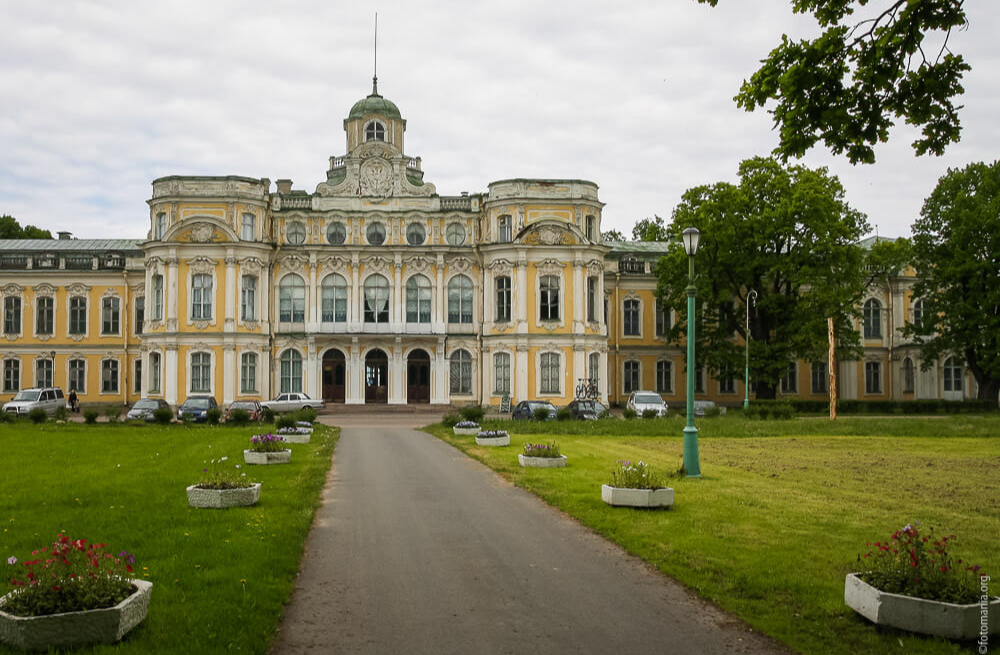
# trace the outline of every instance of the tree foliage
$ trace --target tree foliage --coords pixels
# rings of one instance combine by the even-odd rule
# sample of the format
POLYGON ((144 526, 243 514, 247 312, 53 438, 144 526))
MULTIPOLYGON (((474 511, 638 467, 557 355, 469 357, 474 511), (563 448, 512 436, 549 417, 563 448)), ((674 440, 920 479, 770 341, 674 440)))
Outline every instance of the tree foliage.
POLYGON ((920 325, 908 324, 906 334, 915 338, 922 347, 923 367, 928 368, 942 356, 955 355, 965 362, 979 385, 978 399, 996 401, 1000 390, 1000 160, 991 164, 973 163, 962 169, 949 169, 923 204, 920 218, 913 224, 913 255, 918 281, 914 288, 914 297, 924 300, 923 320, 920 325))
POLYGON ((624 242, 626 240, 623 234, 618 230, 608 230, 602 232, 602 237, 603 241, 624 242))
POLYGON ((51 232, 31 225, 26 225, 22 227, 14 216, 4 215, 0 217, 0 239, 53 239, 51 232))
MULTIPOLYGON (((950 143, 959 141, 961 127, 954 99, 964 92, 961 82, 964 72, 972 70, 961 55, 952 54, 947 45, 952 30, 967 25, 963 0, 791 0, 794 13, 812 14, 823 31, 817 38, 794 41, 785 35, 735 97, 738 106, 750 111, 776 100, 771 112, 781 139, 774 153, 783 159, 800 157, 820 140, 836 154, 845 153, 852 163, 871 163, 875 161, 874 145, 888 140, 889 129, 897 119, 920 128, 922 136, 912 143, 917 154, 941 154, 950 143)), ((697 0, 715 6, 719 0, 697 0)))
POLYGON ((652 242, 667 241, 669 238, 669 233, 663 218, 655 214, 654 217, 639 220, 633 227, 632 234, 634 241, 645 241, 652 242))
POLYGON ((677 343, 686 335, 686 288, 688 284, 688 261, 680 242, 680 232, 691 225, 702 231, 701 244, 695 259, 699 308, 696 349, 698 361, 719 377, 743 370, 744 345, 733 339, 734 334, 746 338, 746 297, 752 288, 759 294, 750 311, 750 367, 759 398, 772 398, 790 362, 800 359, 824 362, 827 345, 827 317, 833 316, 843 356, 859 352, 860 342, 854 323, 857 301, 865 285, 864 254, 855 241, 869 229, 864 215, 848 206, 840 181, 822 168, 815 170, 800 166, 783 166, 773 159, 757 157, 740 163, 738 185, 720 183, 688 189, 673 214, 667 235, 676 246, 658 263, 658 293, 680 316, 667 337, 677 343))

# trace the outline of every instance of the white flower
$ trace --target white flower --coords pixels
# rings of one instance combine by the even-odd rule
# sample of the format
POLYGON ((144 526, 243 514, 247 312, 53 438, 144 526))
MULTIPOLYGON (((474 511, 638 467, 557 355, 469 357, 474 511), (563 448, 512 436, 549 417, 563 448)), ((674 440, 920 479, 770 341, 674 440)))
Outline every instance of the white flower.
POLYGON ((225 457, 220 458, 220 462, 224 462, 224 461, 228 460, 228 456, 223 456, 225 457))

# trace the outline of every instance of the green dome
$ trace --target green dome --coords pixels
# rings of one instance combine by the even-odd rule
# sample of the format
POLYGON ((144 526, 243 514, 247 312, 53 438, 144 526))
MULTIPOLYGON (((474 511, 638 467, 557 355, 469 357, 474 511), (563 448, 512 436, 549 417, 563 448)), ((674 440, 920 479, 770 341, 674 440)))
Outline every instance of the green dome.
POLYGON ((396 105, 392 102, 373 92, 374 93, 354 104, 349 113, 348 120, 360 119, 369 114, 376 113, 391 119, 401 119, 401 115, 396 105))

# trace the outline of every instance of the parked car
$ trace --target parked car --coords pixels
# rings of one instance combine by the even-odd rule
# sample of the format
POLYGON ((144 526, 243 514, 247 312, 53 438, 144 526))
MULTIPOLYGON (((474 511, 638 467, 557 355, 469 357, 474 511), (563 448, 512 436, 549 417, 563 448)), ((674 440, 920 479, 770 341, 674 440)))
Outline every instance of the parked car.
POLYGON ((668 409, 667 405, 658 393, 650 391, 634 391, 630 395, 626 404, 626 408, 633 410, 641 417, 646 410, 653 410, 657 412, 657 416, 666 416, 668 409))
POLYGON ((589 420, 595 420, 600 417, 605 408, 598 401, 586 399, 575 399, 566 406, 572 412, 574 419, 589 420))
POLYGON ((61 407, 65 408, 67 404, 61 388, 51 387, 49 388, 30 388, 19 391, 14 398, 3 406, 3 411, 20 415, 25 415, 35 408, 43 408, 49 416, 61 407))
POLYGON ((188 420, 196 422, 203 422, 207 421, 207 414, 210 409, 218 408, 218 404, 214 397, 206 396, 193 396, 187 398, 178 410, 177 415, 179 420, 188 420))
POLYGON ((521 401, 515 407, 512 412, 512 418, 516 420, 521 420, 525 419, 530 420, 535 418, 535 411, 540 408, 544 408, 549 410, 548 420, 554 420, 556 417, 556 407, 547 401, 521 401))
POLYGON ((714 401, 704 400, 694 400, 694 410, 695 416, 705 416, 707 410, 714 409, 716 405, 714 401))
POLYGON ((162 408, 170 409, 169 403, 162 399, 151 399, 148 398, 137 401, 127 413, 126 420, 137 420, 154 421, 154 412, 162 408))
POLYGON ((325 401, 318 399, 312 399, 307 395, 303 393, 283 393, 273 400, 260 403, 262 407, 270 408, 274 413, 291 412, 306 408, 312 408, 318 411, 325 408, 325 401))
POLYGON ((241 410, 246 411, 249 416, 251 421, 258 421, 261 419, 262 409, 261 403, 255 400, 250 400, 246 401, 236 401, 231 404, 230 405, 226 413, 226 420, 229 421, 231 412, 235 410, 241 410))

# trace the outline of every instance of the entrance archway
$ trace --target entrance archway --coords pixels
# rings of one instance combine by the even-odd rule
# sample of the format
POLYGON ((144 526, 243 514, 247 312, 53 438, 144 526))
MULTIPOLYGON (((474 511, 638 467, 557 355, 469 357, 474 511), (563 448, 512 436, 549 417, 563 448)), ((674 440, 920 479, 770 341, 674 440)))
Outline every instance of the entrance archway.
POLYGON ((386 353, 379 349, 374 349, 367 354, 365 361, 365 404, 385 404, 388 400, 388 359, 386 353))
POLYGON ((407 359, 407 403, 430 403, 430 358, 427 352, 420 348, 411 352, 407 359))
POLYGON ((346 364, 344 354, 335 348, 325 351, 322 362, 322 397, 326 402, 337 403, 344 403, 346 398, 346 364))

